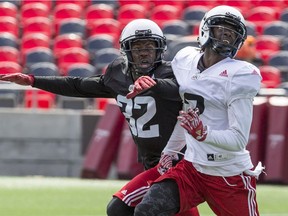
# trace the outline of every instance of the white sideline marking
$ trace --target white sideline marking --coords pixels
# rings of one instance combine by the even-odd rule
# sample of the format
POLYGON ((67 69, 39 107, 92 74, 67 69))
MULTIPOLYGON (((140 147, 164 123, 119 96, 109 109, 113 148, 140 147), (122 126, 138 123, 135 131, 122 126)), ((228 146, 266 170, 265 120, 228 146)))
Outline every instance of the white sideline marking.
POLYGON ((80 187, 96 187, 94 188, 105 187, 118 188, 123 186, 127 181, 111 180, 98 180, 66 178, 52 178, 37 176, 33 177, 0 177, 0 188, 11 188, 15 189, 20 188, 18 189, 25 188, 40 188, 53 187, 59 188, 80 187))

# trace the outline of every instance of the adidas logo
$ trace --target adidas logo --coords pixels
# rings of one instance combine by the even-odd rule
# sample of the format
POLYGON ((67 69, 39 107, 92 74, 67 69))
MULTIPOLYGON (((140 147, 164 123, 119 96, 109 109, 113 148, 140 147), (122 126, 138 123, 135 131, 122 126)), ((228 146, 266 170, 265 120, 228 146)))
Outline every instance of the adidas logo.
POLYGON ((253 70, 252 75, 259 75, 257 71, 255 70, 253 70))
POLYGON ((120 192, 124 195, 126 195, 127 191, 128 190, 123 190, 120 192))
POLYGON ((219 75, 219 76, 228 77, 228 75, 227 70, 222 71, 219 75))

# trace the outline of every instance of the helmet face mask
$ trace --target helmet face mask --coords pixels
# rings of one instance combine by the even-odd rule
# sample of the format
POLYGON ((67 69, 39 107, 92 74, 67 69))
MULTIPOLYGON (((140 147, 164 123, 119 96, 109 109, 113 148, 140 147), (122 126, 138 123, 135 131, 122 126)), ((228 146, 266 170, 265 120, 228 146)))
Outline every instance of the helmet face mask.
POLYGON ((237 10, 232 7, 226 6, 218 6, 207 12, 200 24, 199 34, 198 41, 203 51, 207 47, 211 47, 215 52, 225 57, 234 58, 240 48, 243 44, 247 36, 247 32, 244 19, 241 13, 237 10), (226 42, 225 39, 224 32, 229 32, 229 34, 234 36, 234 40, 228 42, 226 37, 226 42), (215 36, 215 29, 222 29, 222 36, 215 36))
MULTIPOLYGON (((137 73, 137 76, 146 75, 150 75, 155 67, 162 61, 164 52, 166 51, 166 40, 161 29, 157 24, 150 20, 144 19, 138 19, 129 23, 123 30, 120 38, 121 52, 127 60, 131 67, 130 70, 133 73, 137 73), (145 51, 148 54, 154 54, 154 59, 148 58, 149 57, 144 58, 142 63, 139 59, 145 51), (134 48, 133 49, 134 44, 139 44, 134 48), (136 59, 137 53, 139 58, 136 59), (151 45, 151 41, 153 42, 153 46, 151 45), (150 67, 146 66, 150 63, 150 67), (141 43, 144 44, 142 47, 141 43)), ((147 56, 144 53, 143 56, 147 56)))

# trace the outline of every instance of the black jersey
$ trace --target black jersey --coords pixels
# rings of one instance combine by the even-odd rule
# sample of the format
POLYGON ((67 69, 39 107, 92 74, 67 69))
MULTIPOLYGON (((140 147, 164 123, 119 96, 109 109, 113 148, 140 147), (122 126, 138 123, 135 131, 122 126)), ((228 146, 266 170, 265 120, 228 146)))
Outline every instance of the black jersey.
POLYGON ((105 74, 87 78, 73 77, 35 77, 34 87, 58 94, 67 96, 93 98, 115 98, 118 106, 128 122, 133 138, 138 148, 138 160, 144 165, 145 169, 153 167, 158 163, 163 149, 168 141, 176 123, 179 111, 182 107, 182 103, 178 91, 178 87, 173 74, 170 62, 164 62, 156 68, 152 77, 156 79, 157 85, 131 99, 127 99, 126 96, 129 91, 129 86, 135 82, 128 71, 123 57, 119 57, 109 65, 105 74), (166 79, 166 81, 157 80, 157 78, 166 79))

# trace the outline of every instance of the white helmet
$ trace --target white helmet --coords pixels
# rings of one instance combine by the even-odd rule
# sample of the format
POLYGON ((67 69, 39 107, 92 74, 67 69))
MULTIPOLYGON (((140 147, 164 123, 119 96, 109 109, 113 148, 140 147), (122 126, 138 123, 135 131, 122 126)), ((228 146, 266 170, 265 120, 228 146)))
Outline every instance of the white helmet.
POLYGON ((149 39, 150 40, 154 40, 157 42, 157 46, 156 51, 157 49, 156 59, 155 59, 153 68, 151 68, 145 73, 150 73, 150 71, 158 65, 156 64, 161 62, 163 58, 163 55, 167 48, 166 42, 166 38, 165 38, 161 29, 156 23, 148 19, 136 19, 127 24, 123 30, 121 34, 119 44, 120 42, 120 48, 121 52, 127 59, 130 64, 134 64, 131 53, 131 42, 135 41, 136 40, 145 40, 149 39))
POLYGON ((247 32, 245 24, 245 20, 242 14, 236 9, 232 7, 228 6, 217 6, 208 11, 205 15, 200 24, 198 41, 200 45, 201 49, 205 49, 207 46, 211 46, 213 50, 223 56, 233 58, 241 47, 246 39, 247 35, 247 32), (213 32, 211 28, 221 25, 221 24, 225 23, 233 26, 235 30, 231 29, 230 30, 235 32, 237 36, 233 44, 227 44, 222 42, 214 37, 213 32))

